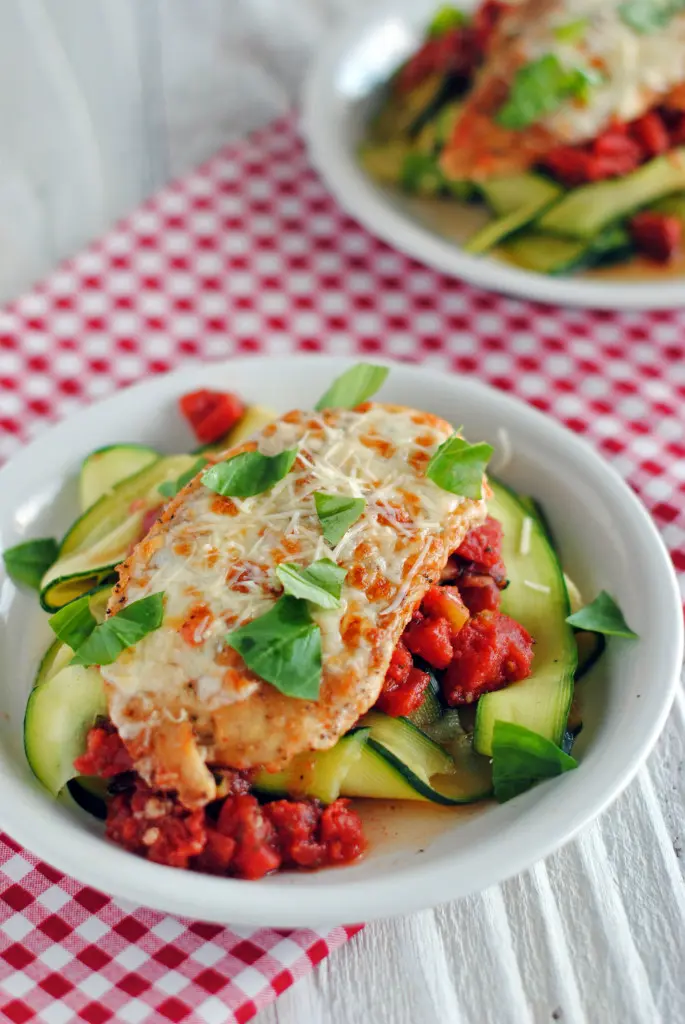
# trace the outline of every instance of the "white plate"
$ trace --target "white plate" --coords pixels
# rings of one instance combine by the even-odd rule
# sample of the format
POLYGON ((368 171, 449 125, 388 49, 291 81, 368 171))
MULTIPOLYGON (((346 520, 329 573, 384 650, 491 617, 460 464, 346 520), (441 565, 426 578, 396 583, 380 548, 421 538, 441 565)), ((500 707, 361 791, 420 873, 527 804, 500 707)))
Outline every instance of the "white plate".
MULTIPOLYGON (((425 907, 479 890, 522 870, 564 842, 612 801, 637 771, 659 734, 671 703, 682 657, 682 614, 673 568, 653 523, 630 489, 583 441, 527 405, 470 380, 395 364, 381 397, 422 408, 464 425, 469 436, 499 444, 499 427, 507 430, 514 456, 502 473, 504 480, 541 500, 560 544, 564 563, 587 595, 605 588, 617 598, 628 620, 640 634, 640 642, 612 641, 585 693, 584 726, 577 748, 581 767, 502 806, 490 804, 475 812, 443 811, 423 817, 423 833, 385 841, 357 866, 311 874, 281 874, 257 883, 186 873, 142 861, 103 840, 97 822, 79 811, 53 801, 32 776, 23 753, 22 724, 26 700, 37 665, 52 635, 34 595, 17 589, 5 576, 0 577, 0 825, 37 855, 85 883, 131 901, 186 916, 224 922, 289 926, 361 921, 425 907)), ((192 442, 176 411, 177 396, 198 386, 223 387, 238 391, 249 401, 274 405, 279 410, 310 406, 349 362, 339 358, 303 357, 294 359, 257 359, 187 368, 124 391, 53 428, 0 471, 0 550, 29 537, 60 535, 76 514, 76 474, 82 457, 92 448, 118 441, 140 441, 167 451, 187 449, 192 442)))
MULTIPOLYGON (((551 277, 517 269, 493 258, 470 255, 411 216, 399 201, 375 184, 360 167, 356 155, 376 93, 399 63, 415 50, 429 19, 439 5, 438 0, 396 0, 381 7, 371 2, 365 16, 333 34, 319 52, 307 79, 303 100, 303 127, 313 162, 342 206, 380 238, 411 256, 443 272, 482 287, 545 302, 615 309, 650 309, 680 307, 685 301, 685 283, 682 279, 663 282, 653 280, 643 283, 590 280, 579 277, 551 277)), ((473 0, 456 1, 467 10, 474 6, 473 0)))

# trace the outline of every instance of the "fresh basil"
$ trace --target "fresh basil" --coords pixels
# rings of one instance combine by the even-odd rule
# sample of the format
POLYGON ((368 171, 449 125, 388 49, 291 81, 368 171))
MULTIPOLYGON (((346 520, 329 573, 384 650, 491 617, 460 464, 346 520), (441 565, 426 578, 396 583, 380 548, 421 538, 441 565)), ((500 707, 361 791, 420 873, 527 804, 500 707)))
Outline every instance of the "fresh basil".
POLYGON ((509 722, 498 720, 494 723, 492 749, 493 789, 496 798, 501 804, 526 791, 542 780, 556 776, 577 767, 577 761, 547 738, 522 726, 509 722))
POLYGON ((167 481, 159 485, 158 491, 163 497, 170 498, 175 497, 177 493, 191 481, 207 464, 208 460, 201 456, 188 470, 183 473, 174 481, 167 481))
POLYGON ((582 17, 558 26, 554 31, 554 35, 556 39, 563 43, 572 44, 581 40, 584 36, 589 26, 589 19, 586 17, 582 17))
POLYGON ((75 651, 80 647, 96 628, 97 622, 90 609, 90 595, 85 595, 75 600, 70 602, 49 618, 48 622, 52 630, 61 641, 75 651))
POLYGON ((685 9, 685 0, 626 0, 618 8, 621 19, 631 28, 640 34, 651 34, 668 25, 672 18, 685 9))
POLYGON ((464 12, 450 5, 446 4, 438 9, 428 26, 427 32, 427 36, 431 38, 439 38, 455 28, 459 28, 467 24, 468 20, 464 12))
POLYGON ((426 476, 444 490, 470 499, 481 499, 483 478, 485 470, 494 450, 492 446, 483 441, 472 445, 455 433, 437 449, 426 468, 426 476))
POLYGON ((317 411, 329 408, 353 408, 367 400, 379 390, 389 373, 389 368, 366 363, 358 363, 346 371, 334 381, 315 407, 317 411))
POLYGON ((211 490, 224 496, 247 498, 267 491, 288 474, 294 463, 297 456, 298 448, 286 450, 274 456, 264 455, 258 451, 248 451, 240 453, 223 462, 217 463, 206 470, 201 479, 202 483, 211 490))
POLYGON ((282 596, 269 611, 226 636, 226 643, 240 654, 249 669, 287 696, 315 701, 319 695, 322 666, 321 637, 320 630, 312 619, 306 602, 291 596, 282 596))
POLYGON ((121 653, 161 626, 164 612, 164 593, 155 593, 132 603, 94 627, 89 636, 79 646, 71 663, 85 666, 110 664, 115 661, 121 653))
POLYGON ((593 601, 566 618, 566 622, 577 629, 613 636, 635 639, 639 636, 628 626, 620 609, 611 596, 606 591, 602 591, 593 601))
POLYGON ((43 576, 57 559, 59 548, 57 541, 52 538, 45 538, 26 541, 6 550, 3 554, 3 559, 7 573, 14 582, 24 584, 39 591, 43 576))
POLYGON ((554 54, 548 54, 520 68, 517 72, 507 99, 496 116, 497 122, 504 127, 514 130, 524 129, 556 110, 569 98, 585 97, 590 86, 599 84, 601 78, 595 71, 578 67, 566 68, 554 54))
POLYGON ((320 492, 314 492, 314 498, 317 515, 320 521, 324 538, 329 545, 334 546, 338 544, 348 530, 359 518, 362 514, 366 503, 364 498, 355 498, 320 492))
POLYGON ((281 563, 276 569, 276 574, 283 586, 285 593, 317 605, 322 608, 331 609, 339 606, 342 586, 347 571, 328 558, 315 561, 306 568, 292 563, 281 563))

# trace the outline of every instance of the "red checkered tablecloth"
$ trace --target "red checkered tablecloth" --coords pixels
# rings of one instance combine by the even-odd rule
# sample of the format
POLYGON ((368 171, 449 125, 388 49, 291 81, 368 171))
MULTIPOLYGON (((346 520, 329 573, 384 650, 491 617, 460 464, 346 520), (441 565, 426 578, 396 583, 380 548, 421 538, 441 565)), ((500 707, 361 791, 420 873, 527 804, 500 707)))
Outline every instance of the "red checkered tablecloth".
MULTIPOLYGON (((343 213, 309 165, 294 120, 275 123, 164 190, 114 230, 0 314, 0 458, 9 457, 18 446, 79 406, 134 381, 191 362, 248 353, 279 354, 301 351, 382 356, 427 363, 455 373, 473 375, 512 392, 585 435, 624 475, 652 511, 685 584, 685 312, 615 313, 553 308, 486 293, 441 275, 388 248, 343 213)), ((38 1015, 47 1022, 164 1021, 216 1022, 245 1021, 352 933, 340 927, 329 932, 232 929, 181 920, 118 903, 59 874, 5 837, 0 844, 0 1016, 19 1023, 38 1015)))

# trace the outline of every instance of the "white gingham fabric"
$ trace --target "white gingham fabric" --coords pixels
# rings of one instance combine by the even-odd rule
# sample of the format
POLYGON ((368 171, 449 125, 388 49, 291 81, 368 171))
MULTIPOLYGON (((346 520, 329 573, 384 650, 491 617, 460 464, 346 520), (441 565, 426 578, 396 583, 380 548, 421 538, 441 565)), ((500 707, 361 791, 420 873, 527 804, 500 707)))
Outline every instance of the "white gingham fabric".
MULTIPOLYGON (((555 308, 489 294, 435 272, 388 248, 340 210, 310 166, 294 120, 285 118, 216 157, 198 171, 165 189, 102 239, 0 313, 0 457, 7 458, 24 442, 76 408, 131 382, 191 362, 247 354, 283 354, 300 351, 394 357, 476 377, 514 393, 583 434, 616 466, 650 508, 671 552, 683 586, 685 575, 685 311, 617 313, 555 308)), ((6 838, 0 844, 0 1015, 17 1024, 38 1017, 47 1023, 120 1021, 244 1022, 355 931, 339 928, 329 933, 224 928, 179 920, 146 910, 131 910, 55 871, 6 838)))

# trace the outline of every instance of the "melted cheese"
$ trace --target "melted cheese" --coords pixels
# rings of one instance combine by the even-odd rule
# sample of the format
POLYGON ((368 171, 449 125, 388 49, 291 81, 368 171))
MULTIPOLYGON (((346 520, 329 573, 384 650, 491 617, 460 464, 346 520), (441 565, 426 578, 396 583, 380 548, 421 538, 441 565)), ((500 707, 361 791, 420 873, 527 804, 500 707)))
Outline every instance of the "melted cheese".
POLYGON ((529 62, 553 52, 568 68, 580 66, 599 71, 603 79, 601 84, 590 87, 588 104, 571 101, 564 104, 541 122, 563 142, 576 142, 595 137, 614 118, 624 122, 635 119, 653 104, 656 98, 664 96, 675 86, 685 81, 685 15, 674 15, 664 28, 645 34, 638 33, 620 17, 623 0, 573 0, 573 2, 551 4, 546 16, 531 19, 526 10, 532 5, 526 4, 508 20, 511 34, 516 36, 524 60, 529 62), (555 34, 556 29, 583 19, 587 19, 587 28, 571 43, 558 41, 555 34))
MULTIPOLYGON (((317 722, 317 732, 298 741, 305 749, 331 745, 377 697, 393 648, 416 603, 410 595, 423 593, 469 528, 484 519, 486 502, 469 500, 442 490, 424 475, 429 457, 453 430, 445 421, 402 407, 368 405, 356 410, 290 414, 266 428, 252 446, 269 455, 298 446, 298 456, 292 471, 265 493, 246 499, 222 498, 194 479, 168 507, 164 517, 126 562, 110 610, 154 593, 165 592, 164 624, 101 671, 107 683, 111 716, 125 741, 150 733, 163 717, 175 722, 190 719, 202 735, 204 759, 213 757, 212 714, 244 702, 265 686, 224 642, 228 632, 266 612, 282 593, 274 568, 283 560, 305 565, 327 556, 347 570, 339 608, 327 611, 311 607, 312 616, 321 629, 326 700, 340 687, 340 710, 328 709, 326 720, 317 722), (365 499, 365 511, 333 549, 325 543, 313 500, 316 490, 365 499), (355 685, 363 708, 354 711, 355 685)), ((242 758, 257 764, 273 740, 242 758)), ((291 698, 293 718, 303 715, 303 702, 291 698)), ((145 775, 155 774, 150 764, 139 766, 145 775)))

